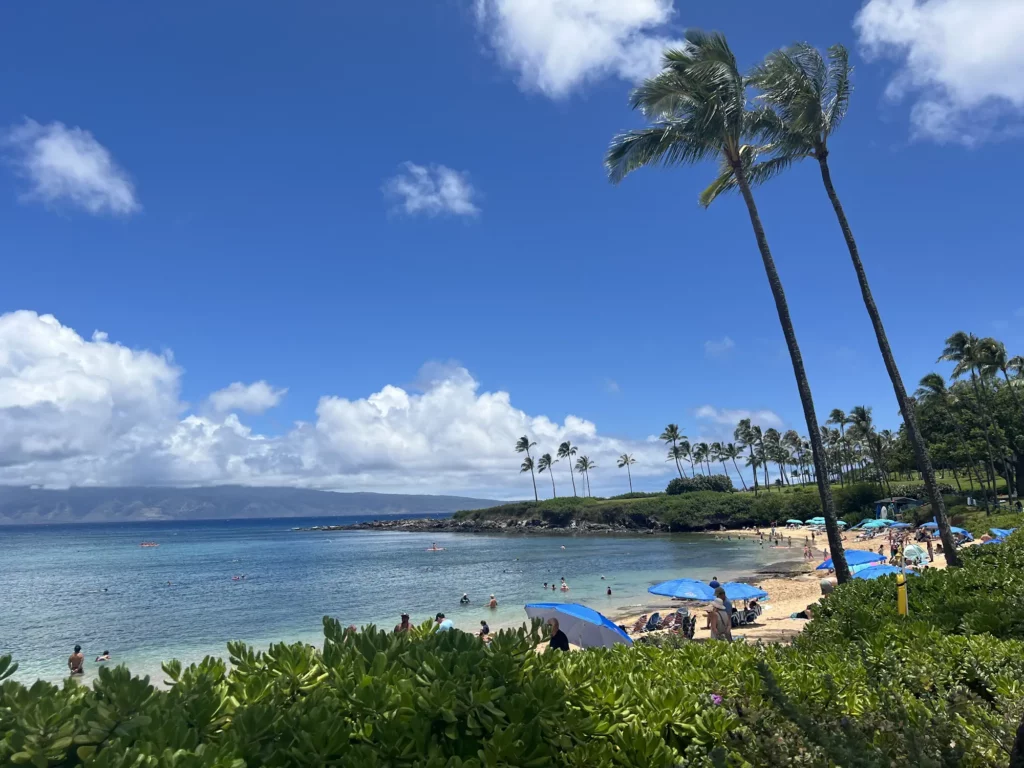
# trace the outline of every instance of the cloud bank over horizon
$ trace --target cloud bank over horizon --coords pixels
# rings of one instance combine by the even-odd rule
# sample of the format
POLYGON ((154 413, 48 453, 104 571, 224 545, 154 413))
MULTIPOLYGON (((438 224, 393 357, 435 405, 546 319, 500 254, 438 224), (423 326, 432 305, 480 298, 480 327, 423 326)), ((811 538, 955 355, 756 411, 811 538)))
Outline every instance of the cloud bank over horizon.
MULTIPOLYGON (((183 372, 171 354, 126 348, 98 330, 87 339, 51 316, 24 310, 0 315, 0 483, 9 485, 76 486, 242 484, 419 493, 452 493, 519 499, 533 494, 529 477, 518 473, 522 456, 513 452, 516 439, 525 433, 538 443, 535 455, 556 451, 562 441, 569 440, 598 465, 590 477, 596 494, 625 493, 626 477, 615 466, 615 458, 628 451, 638 459, 632 469, 635 487, 660 489, 671 474, 664 445, 654 435, 636 440, 601 434, 594 423, 569 413, 560 422, 545 415, 531 415, 514 406, 509 392, 486 392, 466 368, 453 364, 426 364, 418 390, 387 384, 367 396, 353 399, 328 394, 319 398, 312 420, 295 422, 280 435, 259 434, 238 415, 262 412, 277 405, 287 390, 261 380, 250 384, 235 382, 211 394, 194 413, 180 397, 183 372)), ((695 410, 691 440, 731 440, 732 419, 752 414, 768 427, 782 422, 773 412, 718 409, 708 404, 695 410)), ((554 476, 559 495, 571 494, 568 461, 557 463, 554 476)), ((550 496, 550 478, 541 474, 537 483, 542 496, 550 496)))

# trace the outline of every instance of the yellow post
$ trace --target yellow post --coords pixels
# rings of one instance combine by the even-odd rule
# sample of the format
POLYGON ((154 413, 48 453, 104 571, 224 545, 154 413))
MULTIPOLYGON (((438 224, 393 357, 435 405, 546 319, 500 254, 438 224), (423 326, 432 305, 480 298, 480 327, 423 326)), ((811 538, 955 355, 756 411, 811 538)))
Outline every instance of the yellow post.
POLYGON ((908 613, 907 578, 905 572, 901 572, 896 575, 897 591, 897 601, 898 613, 905 617, 908 613))

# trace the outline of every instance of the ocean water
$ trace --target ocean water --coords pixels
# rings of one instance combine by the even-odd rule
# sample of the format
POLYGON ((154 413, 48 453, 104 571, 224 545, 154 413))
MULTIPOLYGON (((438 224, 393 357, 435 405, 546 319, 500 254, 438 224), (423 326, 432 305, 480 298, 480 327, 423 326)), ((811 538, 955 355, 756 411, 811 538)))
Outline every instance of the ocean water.
POLYGON ((98 666, 91 660, 105 650, 134 672, 161 680, 160 663, 173 657, 192 663, 209 654, 226 657, 226 642, 239 639, 261 647, 280 640, 320 643, 324 614, 358 626, 371 623, 391 629, 406 611, 417 624, 442 610, 461 630, 476 631, 482 618, 494 628, 523 623, 525 602, 579 601, 614 617, 648 602, 647 587, 660 580, 680 577, 733 579, 746 576, 773 560, 799 557, 799 548, 773 550, 752 541, 728 541, 706 536, 600 536, 437 534, 390 532, 295 532, 291 527, 341 521, 290 519, 0 527, 0 655, 10 653, 21 666, 16 678, 58 680, 66 674, 66 660, 76 642, 83 646, 88 679, 98 666), (541 587, 563 577, 572 589, 566 594, 541 587), (497 611, 485 608, 491 593, 500 601, 497 611), (472 598, 469 606, 458 604, 464 591, 472 598), (160 547, 142 548, 139 542, 152 540, 160 547), (445 551, 427 551, 434 542, 445 551))

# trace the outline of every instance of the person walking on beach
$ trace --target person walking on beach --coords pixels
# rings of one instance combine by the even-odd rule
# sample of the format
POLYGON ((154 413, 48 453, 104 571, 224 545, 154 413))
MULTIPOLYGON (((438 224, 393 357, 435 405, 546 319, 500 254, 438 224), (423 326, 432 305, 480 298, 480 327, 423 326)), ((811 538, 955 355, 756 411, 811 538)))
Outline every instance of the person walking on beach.
POLYGON ((927 542, 927 550, 929 561, 934 561, 934 546, 930 538, 927 542))
POLYGON ((80 675, 84 674, 84 655, 81 651, 81 646, 76 644, 73 651, 68 660, 67 664, 71 675, 80 675))
POLYGON ((411 629, 410 622, 410 615, 402 613, 400 618, 402 622, 394 627, 394 633, 397 634, 407 632, 411 629))
POLYGON ((564 632, 560 628, 557 618, 551 618, 546 622, 552 627, 552 634, 549 643, 549 649, 554 649, 567 652, 570 650, 568 639, 564 632))

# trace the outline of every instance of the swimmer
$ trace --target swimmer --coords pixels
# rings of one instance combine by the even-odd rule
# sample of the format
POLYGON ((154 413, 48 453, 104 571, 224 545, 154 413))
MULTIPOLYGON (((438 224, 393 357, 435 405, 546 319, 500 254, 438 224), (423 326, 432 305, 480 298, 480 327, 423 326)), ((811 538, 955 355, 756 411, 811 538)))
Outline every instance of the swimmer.
POLYGON ((111 660, 111 656, 109 650, 105 650, 102 655, 96 657, 95 662, 105 662, 111 660))
POLYGON ((488 606, 491 609, 495 609, 498 607, 498 603, 496 599, 494 594, 490 595, 490 600, 488 606))
POLYGON ((607 589, 607 596, 612 596, 612 590, 610 586, 607 589))
POLYGON ((563 544, 561 547, 561 550, 565 550, 566 548, 563 544))
POLYGON ((464 593, 460 600, 460 604, 469 604, 470 600, 468 596, 468 593, 464 593))

